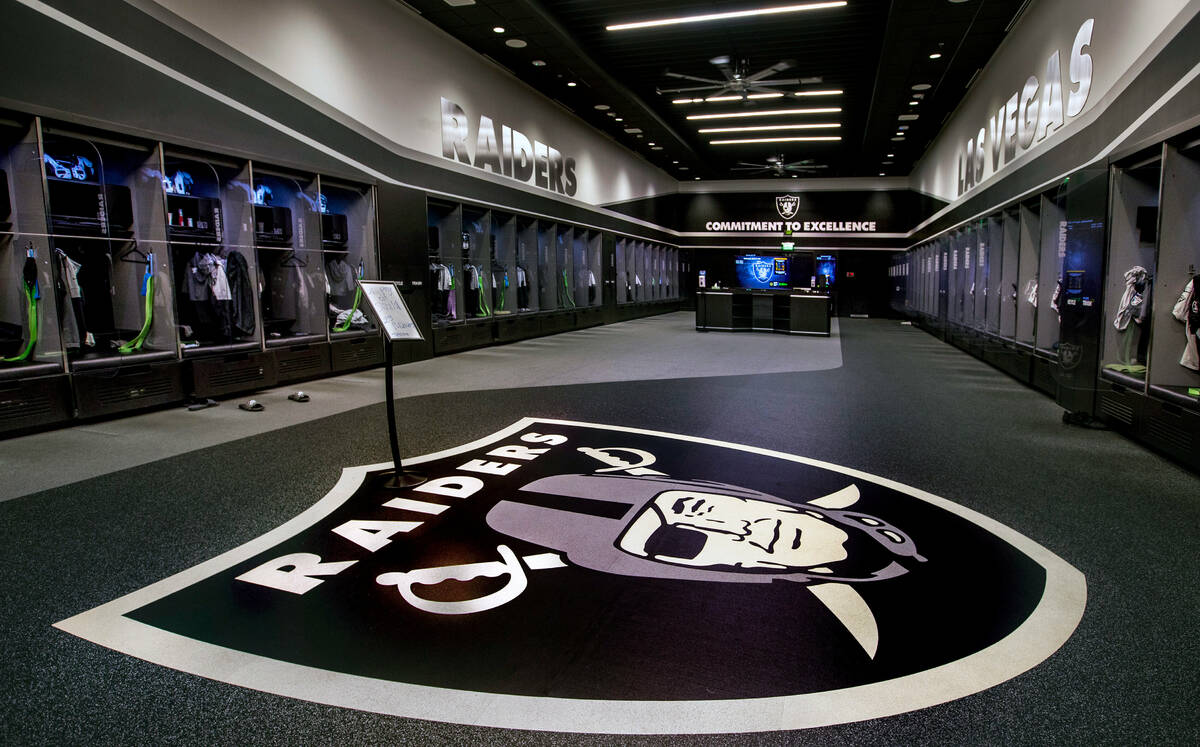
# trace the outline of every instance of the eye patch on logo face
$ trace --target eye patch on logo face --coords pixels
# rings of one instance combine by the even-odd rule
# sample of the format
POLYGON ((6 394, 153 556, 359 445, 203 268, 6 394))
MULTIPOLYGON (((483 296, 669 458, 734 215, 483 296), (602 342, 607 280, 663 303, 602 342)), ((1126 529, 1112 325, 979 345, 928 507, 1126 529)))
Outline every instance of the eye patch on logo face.
POLYGON ((704 533, 685 527, 674 525, 664 524, 648 537, 645 544, 645 553, 651 557, 666 557, 682 559, 695 559, 703 549, 708 538, 704 533))

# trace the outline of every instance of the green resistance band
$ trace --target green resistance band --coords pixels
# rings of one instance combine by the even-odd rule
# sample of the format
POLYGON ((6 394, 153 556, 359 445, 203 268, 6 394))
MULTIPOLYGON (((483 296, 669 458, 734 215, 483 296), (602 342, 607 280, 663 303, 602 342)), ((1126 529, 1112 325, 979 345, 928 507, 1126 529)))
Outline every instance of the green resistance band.
MULTIPOLYGON (((361 301, 362 293, 361 286, 357 286, 355 295, 350 312, 343 323, 335 326, 333 332, 343 332, 348 330, 361 301)), ((361 280, 364 276, 364 266, 361 260, 360 261, 358 272, 358 278, 361 280)))
POLYGON ((562 295, 565 300, 564 305, 574 309, 576 305, 573 299, 572 295, 569 291, 569 282, 565 268, 562 272, 562 276, 563 284, 561 288, 562 295))
POLYGON ((29 334, 29 338, 25 347, 18 355, 1 359, 5 362, 18 362, 26 360, 32 352, 38 339, 38 302, 40 295, 37 282, 37 274, 36 261, 31 249, 23 269, 23 292, 26 298, 29 334))
POLYGON ((155 284, 153 269, 154 256, 152 252, 146 256, 147 268, 143 280, 141 291, 144 298, 144 320, 142 328, 134 339, 118 348, 118 353, 127 354, 140 351, 149 333, 153 319, 154 288, 155 284))
POLYGON ((479 286, 478 291, 479 295, 480 311, 478 315, 480 318, 487 317, 492 315, 492 309, 489 303, 488 298, 487 288, 482 270, 478 270, 477 279, 479 286))

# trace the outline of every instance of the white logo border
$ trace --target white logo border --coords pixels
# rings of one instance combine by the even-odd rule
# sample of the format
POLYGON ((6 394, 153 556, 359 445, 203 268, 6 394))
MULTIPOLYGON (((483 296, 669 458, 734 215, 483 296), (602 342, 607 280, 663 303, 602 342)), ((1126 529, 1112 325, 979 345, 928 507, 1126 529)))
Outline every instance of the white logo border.
POLYGON ((324 704, 397 716, 489 727, 584 733, 627 734, 684 734, 758 732, 826 726, 900 714, 961 698, 998 685, 1035 667, 1059 649, 1076 629, 1086 608, 1087 590, 1085 575, 1047 549, 997 521, 938 496, 868 473, 800 456, 723 441, 643 429, 528 416, 495 433, 465 445, 404 461, 411 465, 471 451, 509 437, 535 424, 574 426, 660 437, 733 449, 819 467, 900 491, 964 518, 1022 551, 1046 570, 1044 595, 1028 618, 1008 636, 985 649, 939 667, 885 681, 818 693, 747 699, 668 701, 593 700, 505 695, 408 684, 297 665, 191 639, 123 617, 130 612, 243 562, 314 525, 351 497, 369 471, 389 468, 389 463, 346 468, 332 490, 313 506, 279 527, 243 545, 168 578, 54 625, 59 629, 92 642, 173 669, 256 690, 324 704))

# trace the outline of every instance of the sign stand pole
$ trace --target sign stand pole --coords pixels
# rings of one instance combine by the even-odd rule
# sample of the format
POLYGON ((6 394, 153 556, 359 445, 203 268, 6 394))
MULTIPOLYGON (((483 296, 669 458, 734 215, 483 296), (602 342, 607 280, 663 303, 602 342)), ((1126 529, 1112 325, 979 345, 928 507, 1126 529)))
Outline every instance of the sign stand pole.
POLYGON ((368 304, 382 327, 385 347, 385 392, 390 451, 394 468, 384 486, 396 489, 412 487, 423 483, 428 479, 424 474, 404 469, 400 455, 395 412, 393 374, 394 370, 394 359, 393 342, 400 340, 424 340, 423 336, 411 316, 397 285, 393 282, 365 280, 359 279, 358 284, 368 304))
POLYGON ((385 391, 390 447, 394 470, 391 476, 384 485, 389 488, 406 488, 421 484, 427 480, 426 476, 420 473, 405 470, 400 456, 394 402, 393 368, 394 370, 393 345, 390 340, 385 340, 385 391))

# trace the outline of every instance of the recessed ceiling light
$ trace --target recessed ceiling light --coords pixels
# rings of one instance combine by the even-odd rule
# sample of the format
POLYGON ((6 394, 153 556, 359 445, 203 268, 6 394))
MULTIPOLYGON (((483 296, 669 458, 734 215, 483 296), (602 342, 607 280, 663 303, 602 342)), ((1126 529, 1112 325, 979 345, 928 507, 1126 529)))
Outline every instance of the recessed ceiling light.
POLYGON ((895 162, 891 160, 883 160, 882 165, 891 165, 895 162))
POLYGON ((499 34, 503 34, 504 33, 506 29, 505 28, 500 26, 497 26, 492 29, 495 33, 499 34))
POLYGON ((885 155, 889 158, 895 157, 893 153, 889 153, 885 155))
POLYGON ((610 106, 605 104, 598 104, 594 105, 594 109, 601 111, 608 111, 610 108, 610 106))
POLYGON ((908 102, 909 107, 910 106, 915 106, 919 104, 920 103, 916 100, 912 100, 908 102))
POLYGON ((929 55, 929 59, 934 60, 940 59, 943 55, 940 53, 933 53, 929 55))
POLYGON ((567 87, 576 87, 577 83, 573 81, 570 81, 566 83, 567 87))
POLYGON ((821 2, 718 13, 705 14, 635 22, 610 25, 606 26, 606 30, 615 31, 636 29, 748 17, 806 11, 846 6, 845 0, 840 0, 832 2, 821 2))
POLYGON ((677 160, 673 160, 672 163, 675 164, 679 164, 679 161, 677 160))
POLYGON ((727 118, 734 118, 793 115, 828 113, 841 113, 841 107, 828 107, 826 108, 818 108, 779 110, 748 111, 712 114, 688 115, 687 120, 701 120, 727 118))
POLYGON ((724 132, 780 131, 795 130, 829 128, 839 128, 841 123, 813 123, 811 124, 773 125, 765 126, 730 127, 720 128, 703 128, 698 130, 699 133, 704 134, 724 132))
POLYGON ((899 125, 896 129, 900 132, 906 131, 905 130, 909 129, 909 125, 899 125))
POLYGON ((915 114, 904 114, 897 117, 901 121, 913 121, 919 119, 919 115, 915 114))
POLYGON ((690 169, 689 168, 685 166, 681 166, 678 168, 682 171, 686 171, 690 169))
POLYGON ((628 134, 635 134, 640 133, 643 131, 639 128, 625 128, 624 131, 628 134))
POLYGON ((651 149, 655 151, 660 151, 664 150, 664 146, 655 146, 651 148, 651 149))
POLYGON ((798 178, 798 175, 792 173, 791 178, 798 178))
POLYGON ((892 141, 903 141, 905 140, 904 136, 901 135, 896 137, 891 138, 892 141))
POLYGON ((840 95, 844 92, 840 89, 830 89, 828 90, 821 90, 799 91, 796 92, 792 95, 799 97, 840 95))
POLYGON ((474 5, 476 0, 443 0, 447 5, 451 7, 460 7, 474 5))
POLYGON ((546 65, 546 62, 542 60, 538 59, 539 60, 534 60, 530 63, 534 66, 541 67, 546 65))
POLYGON ((654 146, 655 144, 655 143, 651 141, 651 142, 646 143, 650 146, 654 146))
POLYGON ((622 122, 624 121, 622 117, 616 117, 615 120, 617 122, 622 122))
POLYGON ((765 138, 749 139, 721 140, 710 141, 709 145, 724 145, 779 142, 826 142, 839 141, 843 138, 839 136, 802 136, 798 137, 765 138))
POLYGON ((611 111, 607 111, 609 112, 606 112, 607 116, 614 117, 616 117, 616 113, 611 111))
POLYGON ((699 180, 702 178, 697 176, 698 177, 694 177, 694 180, 699 180))
POLYGON ((515 39, 509 39, 505 41, 506 46, 517 49, 525 48, 528 44, 523 40, 513 38, 515 39))
POLYGON ((635 136, 639 139, 644 139, 644 135, 640 134, 638 134, 635 136))
POLYGON ((912 90, 918 91, 922 91, 927 90, 932 86, 927 83, 919 83, 912 86, 912 90))

